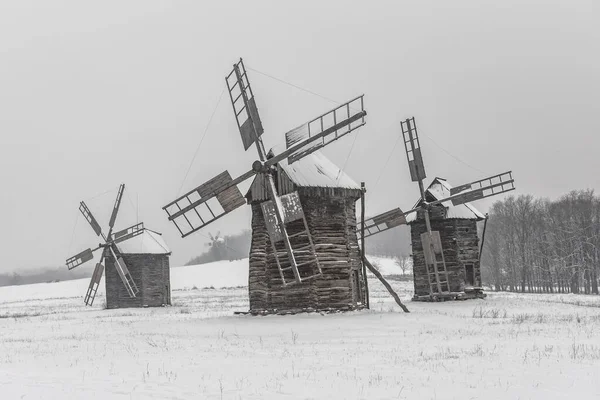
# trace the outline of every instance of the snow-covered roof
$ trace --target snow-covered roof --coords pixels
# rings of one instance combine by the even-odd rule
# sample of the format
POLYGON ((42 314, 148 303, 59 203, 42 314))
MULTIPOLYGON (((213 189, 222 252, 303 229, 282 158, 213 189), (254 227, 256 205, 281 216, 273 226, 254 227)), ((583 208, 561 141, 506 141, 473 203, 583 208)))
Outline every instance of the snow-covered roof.
POLYGON ((120 253, 127 254, 169 254, 171 251, 160 234, 150 230, 144 229, 143 233, 121 242, 117 243, 116 245, 120 253))
POLYGON ((286 158, 279 162, 279 166, 283 169, 290 180, 298 186, 303 187, 332 187, 352 189, 361 189, 361 187, 343 171, 327 158, 320 151, 316 151, 289 165, 286 158))
MULTIPOLYGON (((454 206, 451 201, 448 201, 441 204, 447 209, 447 219, 469 219, 480 220, 485 219, 485 216, 472 205, 469 202, 454 206)), ((445 179, 436 177, 426 191, 426 193, 433 197, 436 201, 451 196, 450 191, 452 187, 445 179)), ((417 217, 417 213, 413 212, 406 217, 408 223, 415 221, 417 217)), ((416 202, 415 207, 417 207, 421 202, 421 198, 416 202)))

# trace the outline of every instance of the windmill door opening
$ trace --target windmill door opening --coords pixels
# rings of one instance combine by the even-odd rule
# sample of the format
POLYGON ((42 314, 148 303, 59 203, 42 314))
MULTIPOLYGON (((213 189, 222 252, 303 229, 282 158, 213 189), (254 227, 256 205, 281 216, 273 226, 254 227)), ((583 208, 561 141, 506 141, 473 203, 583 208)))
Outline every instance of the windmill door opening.
POLYGON ((465 264, 464 269, 465 267, 465 282, 466 286, 475 286, 475 276, 474 265, 472 264, 465 264))

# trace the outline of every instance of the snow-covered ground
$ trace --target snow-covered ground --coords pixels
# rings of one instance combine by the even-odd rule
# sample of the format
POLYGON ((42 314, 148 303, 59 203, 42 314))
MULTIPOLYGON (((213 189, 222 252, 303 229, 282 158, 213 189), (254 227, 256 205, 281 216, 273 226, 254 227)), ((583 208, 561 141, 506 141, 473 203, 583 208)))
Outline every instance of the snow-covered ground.
POLYGON ((370 281, 371 310, 329 315, 314 314, 258 317, 232 315, 235 310, 247 311, 247 273, 247 260, 171 269, 174 306, 164 308, 103 310, 104 294, 99 295, 93 308, 85 307, 82 299, 88 280, 0 288, 0 399, 402 399, 597 399, 600 394, 600 298, 591 296, 490 293, 488 299, 441 303, 411 303, 412 282, 391 281, 412 312, 404 315, 376 279, 370 281))

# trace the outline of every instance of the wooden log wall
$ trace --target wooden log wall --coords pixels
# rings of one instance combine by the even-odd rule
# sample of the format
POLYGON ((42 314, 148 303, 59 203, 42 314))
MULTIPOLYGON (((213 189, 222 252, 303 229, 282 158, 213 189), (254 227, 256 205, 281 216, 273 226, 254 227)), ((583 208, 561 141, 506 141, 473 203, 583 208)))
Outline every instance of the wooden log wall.
POLYGON ((107 308, 147 307, 169 305, 171 304, 170 287, 170 272, 168 255, 142 254, 122 254, 123 259, 128 267, 129 271, 139 290, 135 298, 130 297, 123 283, 114 266, 114 260, 111 256, 106 258, 105 271, 106 295, 107 308))
MULTIPOLYGON (((476 220, 462 219, 444 219, 446 213, 439 207, 434 207, 431 214, 431 222, 432 230, 438 230, 440 234, 449 280, 450 292, 464 292, 466 283, 464 264, 473 264, 476 286, 481 286, 481 275, 479 261, 479 240, 477 234, 476 220)), ((419 213, 416 221, 411 223, 411 235, 415 296, 422 296, 429 295, 429 283, 420 235, 426 231, 426 226, 423 214, 419 213)))
MULTIPOLYGON (((298 190, 307 221, 316 249, 323 276, 298 284, 283 286, 266 229, 262 212, 259 202, 252 202, 252 228, 253 232, 250 252, 249 285, 250 311, 270 310, 319 309, 344 309, 355 306, 362 301, 360 290, 357 286, 362 280, 361 262, 356 231, 355 203, 360 196, 360 190, 336 188, 299 188, 298 190)), ((301 220, 288 224, 288 232, 292 234, 304 229, 301 220)))

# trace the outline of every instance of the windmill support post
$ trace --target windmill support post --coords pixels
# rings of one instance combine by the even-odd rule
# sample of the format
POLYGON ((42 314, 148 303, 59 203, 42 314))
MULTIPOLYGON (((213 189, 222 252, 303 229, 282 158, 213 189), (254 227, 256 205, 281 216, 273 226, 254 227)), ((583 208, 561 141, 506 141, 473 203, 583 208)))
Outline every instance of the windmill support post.
POLYGON ((399 297, 388 282, 384 278, 374 266, 364 257, 363 262, 372 273, 377 277, 392 296, 396 302, 402 309, 406 313, 410 312, 406 306, 402 303, 399 297))
POLYGON ((482 235, 481 244, 479 254, 479 263, 481 263, 481 256, 484 246, 485 234, 489 215, 487 212, 485 215, 484 225, 482 235))
POLYGON ((362 273, 364 282, 365 294, 365 300, 366 308, 370 309, 369 291, 368 286, 368 281, 366 271, 366 266, 365 237, 365 193, 366 191, 364 182, 361 182, 361 249, 362 269, 362 273))

